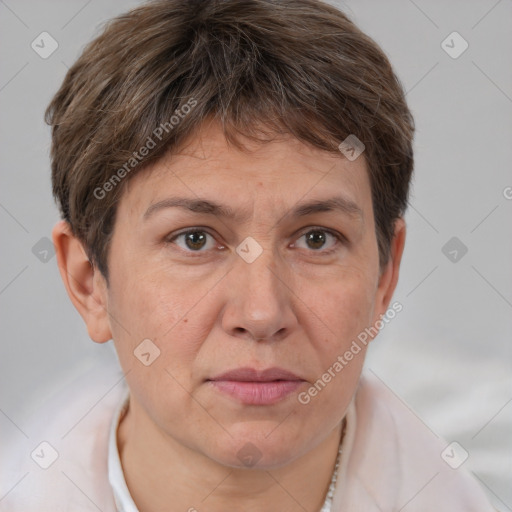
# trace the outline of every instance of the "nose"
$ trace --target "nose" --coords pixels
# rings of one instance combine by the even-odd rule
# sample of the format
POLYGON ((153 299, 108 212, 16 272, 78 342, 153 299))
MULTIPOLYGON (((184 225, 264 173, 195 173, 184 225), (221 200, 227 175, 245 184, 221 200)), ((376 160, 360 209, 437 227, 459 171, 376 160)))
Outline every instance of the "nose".
POLYGON ((293 277, 288 269, 278 263, 271 250, 265 250, 253 263, 248 263, 241 258, 236 261, 233 269, 229 272, 228 293, 228 299, 222 313, 222 326, 225 332, 231 336, 246 340, 263 341, 269 342, 282 340, 290 334, 298 322, 293 309, 293 277))

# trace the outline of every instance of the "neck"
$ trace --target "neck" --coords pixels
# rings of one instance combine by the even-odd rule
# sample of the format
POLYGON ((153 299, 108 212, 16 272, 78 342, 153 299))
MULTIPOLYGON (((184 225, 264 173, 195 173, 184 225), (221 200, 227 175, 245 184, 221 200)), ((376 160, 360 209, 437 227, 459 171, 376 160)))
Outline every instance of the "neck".
POLYGON ((273 510, 288 512, 320 511, 326 497, 335 466, 340 441, 342 422, 319 444, 307 453, 284 466, 272 470, 226 467, 183 445, 161 431, 152 423, 146 420, 132 401, 129 409, 119 426, 117 436, 121 462, 129 491, 140 512, 154 512, 164 510, 172 512, 227 512, 273 510))

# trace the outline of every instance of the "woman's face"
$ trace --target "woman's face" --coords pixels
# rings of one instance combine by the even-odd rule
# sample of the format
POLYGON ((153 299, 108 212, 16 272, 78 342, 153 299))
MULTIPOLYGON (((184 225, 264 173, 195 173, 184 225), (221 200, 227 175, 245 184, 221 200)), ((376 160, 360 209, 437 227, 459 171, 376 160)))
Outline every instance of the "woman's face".
POLYGON ((246 154, 228 146, 217 124, 205 127, 180 154, 167 157, 130 180, 120 201, 109 256, 110 283, 106 293, 109 326, 133 399, 146 423, 182 445, 226 466, 255 465, 261 468, 280 467, 315 447, 340 424, 357 384, 366 351, 365 346, 332 377, 332 366, 347 352, 358 335, 383 315, 389 302, 381 285, 370 187, 364 154, 353 161, 308 147, 291 138, 263 145, 248 145, 254 151, 246 154), (306 392, 331 368, 331 379, 313 396, 306 392), (225 378, 221 374, 241 368, 246 370, 225 378))

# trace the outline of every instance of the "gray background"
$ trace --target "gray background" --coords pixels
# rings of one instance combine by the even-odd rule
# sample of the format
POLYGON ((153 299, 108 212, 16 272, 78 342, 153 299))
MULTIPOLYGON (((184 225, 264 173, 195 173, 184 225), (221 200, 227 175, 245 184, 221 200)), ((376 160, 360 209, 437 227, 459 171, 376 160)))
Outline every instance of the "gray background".
MULTIPOLYGON (((410 207, 406 217, 409 228, 400 281, 395 297, 405 308, 374 342, 366 366, 411 407, 418 417, 441 438, 459 442, 470 454, 465 466, 474 473, 499 510, 512 510, 512 381, 511 377, 512 285, 512 198, 512 150, 512 0, 449 1, 403 0, 355 0, 337 4, 386 51, 403 83, 417 124, 415 147, 416 166, 410 207), (455 30, 470 44, 467 50, 454 60, 440 44, 455 30), (441 249, 455 235, 469 251, 453 263, 441 249)), ((111 343, 98 345, 89 340, 85 326, 66 295, 54 257, 43 263, 32 251, 42 237, 49 237, 58 215, 51 196, 49 160, 50 131, 43 121, 44 108, 57 90, 69 66, 98 29, 100 23, 136 5, 137 1, 0 1, 0 60, 1 156, 0 223, 3 259, 0 268, 1 354, 0 389, 0 428, 11 436, 18 436, 39 402, 103 361, 117 364, 111 343), (48 31, 60 46, 48 59, 42 59, 31 47, 31 43, 42 31, 48 31)), ((448 41, 455 51, 461 47, 458 41, 448 41)))

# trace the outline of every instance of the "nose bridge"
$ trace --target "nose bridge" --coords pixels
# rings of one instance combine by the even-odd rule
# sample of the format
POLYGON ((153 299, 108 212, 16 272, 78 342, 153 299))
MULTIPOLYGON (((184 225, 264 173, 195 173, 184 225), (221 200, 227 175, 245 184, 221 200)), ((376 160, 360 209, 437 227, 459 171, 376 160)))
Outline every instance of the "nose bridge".
MULTIPOLYGON (((248 306, 252 304, 252 309, 259 309, 263 310, 272 308, 280 305, 284 297, 282 278, 280 275, 284 270, 279 263, 279 259, 274 250, 269 244, 265 248, 261 247, 259 256, 257 253, 257 248, 249 242, 249 249, 252 259, 245 259, 241 256, 239 261, 236 264, 237 268, 236 275, 245 288, 247 292, 245 298, 250 300, 246 301, 248 306)), ((238 249, 241 251, 248 248, 243 246, 238 249)))

